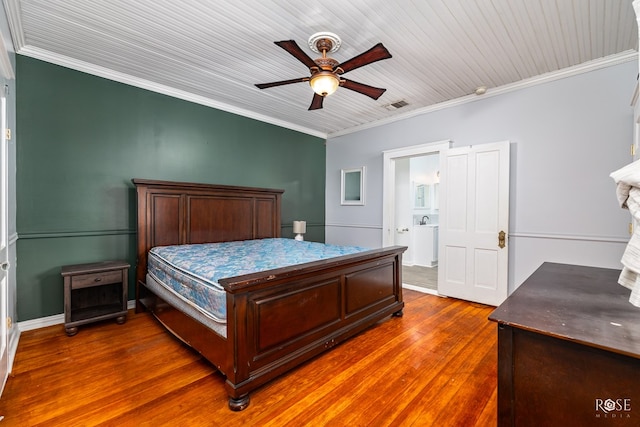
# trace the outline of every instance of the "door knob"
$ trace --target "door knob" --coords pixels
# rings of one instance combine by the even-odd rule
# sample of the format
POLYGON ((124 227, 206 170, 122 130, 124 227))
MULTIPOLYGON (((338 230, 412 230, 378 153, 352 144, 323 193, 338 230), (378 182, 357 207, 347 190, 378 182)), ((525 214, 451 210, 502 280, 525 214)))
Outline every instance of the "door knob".
POLYGON ((505 242, 506 238, 506 234, 505 232, 501 230, 498 234, 498 244, 499 248, 504 248, 506 243, 505 242))

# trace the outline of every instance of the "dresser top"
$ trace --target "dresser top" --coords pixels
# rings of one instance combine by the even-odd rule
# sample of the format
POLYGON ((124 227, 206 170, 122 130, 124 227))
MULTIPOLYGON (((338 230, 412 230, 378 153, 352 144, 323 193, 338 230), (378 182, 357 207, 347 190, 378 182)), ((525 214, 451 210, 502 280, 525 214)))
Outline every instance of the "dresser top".
POLYGON ((566 340, 572 341, 640 359, 640 309, 629 303, 630 290, 616 283, 621 270, 551 263, 544 263, 501 305, 488 318, 502 324, 566 340))

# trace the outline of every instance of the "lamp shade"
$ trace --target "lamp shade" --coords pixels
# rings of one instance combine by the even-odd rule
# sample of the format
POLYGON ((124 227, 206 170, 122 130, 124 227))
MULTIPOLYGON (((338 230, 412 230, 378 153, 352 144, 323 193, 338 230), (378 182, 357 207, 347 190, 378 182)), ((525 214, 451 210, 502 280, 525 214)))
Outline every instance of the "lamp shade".
POLYGON ((309 83, 314 92, 319 95, 324 97, 332 94, 336 91, 340 83, 339 79, 333 72, 327 71, 321 71, 311 76, 309 83))
POLYGON ((296 234, 302 234, 306 233, 306 221, 293 221, 293 232, 296 234))

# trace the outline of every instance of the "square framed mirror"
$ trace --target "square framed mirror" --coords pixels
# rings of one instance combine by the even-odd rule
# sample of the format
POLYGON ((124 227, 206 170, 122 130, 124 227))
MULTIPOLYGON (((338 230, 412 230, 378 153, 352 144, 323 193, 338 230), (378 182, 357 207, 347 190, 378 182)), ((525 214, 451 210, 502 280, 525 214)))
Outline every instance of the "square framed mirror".
POLYGON ((365 205, 365 167, 349 169, 341 169, 341 205, 365 205))
POLYGON ((430 186, 425 184, 414 184, 414 209, 423 209, 430 208, 430 186))

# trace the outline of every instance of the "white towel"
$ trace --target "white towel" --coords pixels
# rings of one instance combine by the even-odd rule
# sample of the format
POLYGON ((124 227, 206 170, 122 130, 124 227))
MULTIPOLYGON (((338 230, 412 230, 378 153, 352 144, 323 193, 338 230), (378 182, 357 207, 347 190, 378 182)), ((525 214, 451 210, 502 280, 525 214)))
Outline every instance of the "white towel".
POLYGON ((619 278, 618 283, 630 289, 631 291, 630 297, 629 299, 630 303, 637 307, 640 307, 640 287, 639 278, 640 276, 624 266, 619 278))
MULTIPOLYGON (((640 224, 640 159, 610 174, 616 183, 616 194, 620 206, 629 210, 636 222, 640 224)), ((623 269, 617 282, 631 290, 629 302, 635 306, 640 307, 640 229, 635 227, 634 232, 626 248, 621 261, 623 265, 623 269)))
POLYGON ((610 174, 611 178, 613 178, 616 184, 622 181, 631 186, 640 187, 640 160, 631 163, 610 174))
POLYGON ((616 188, 616 195, 618 199, 620 207, 625 208, 627 208, 627 201, 629 194, 629 192, 632 187, 629 185, 623 182, 618 182, 616 188))

